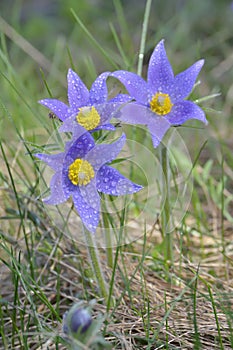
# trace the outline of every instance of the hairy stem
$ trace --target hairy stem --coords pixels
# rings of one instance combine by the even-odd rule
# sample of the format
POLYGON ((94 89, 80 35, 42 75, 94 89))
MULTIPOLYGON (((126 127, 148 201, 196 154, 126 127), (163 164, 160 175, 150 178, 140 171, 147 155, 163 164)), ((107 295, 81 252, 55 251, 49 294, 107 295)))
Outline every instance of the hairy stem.
POLYGON ((108 299, 108 293, 106 288, 106 284, 104 279, 100 263, 98 253, 98 249, 96 245, 95 237, 85 228, 84 227, 84 232, 87 246, 92 267, 94 275, 98 284, 101 296, 105 299, 106 303, 108 299))

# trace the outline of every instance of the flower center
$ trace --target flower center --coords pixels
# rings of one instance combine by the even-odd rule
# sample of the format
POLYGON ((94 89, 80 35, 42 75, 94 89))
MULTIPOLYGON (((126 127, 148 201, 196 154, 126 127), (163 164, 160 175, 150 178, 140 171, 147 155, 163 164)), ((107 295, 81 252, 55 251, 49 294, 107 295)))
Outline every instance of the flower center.
POLYGON ((92 130, 96 128, 99 125, 100 121, 100 116, 96 109, 92 105, 91 109, 90 107, 83 107, 79 109, 80 111, 76 117, 77 122, 83 127, 87 130, 92 130))
POLYGON ((77 158, 69 167, 68 176, 71 182, 75 185, 87 185, 91 180, 94 177, 95 173, 92 166, 88 161, 77 158))
POLYGON ((150 102, 150 107, 153 112, 159 115, 165 115, 169 113, 170 112, 173 105, 168 94, 157 92, 152 98, 150 102))

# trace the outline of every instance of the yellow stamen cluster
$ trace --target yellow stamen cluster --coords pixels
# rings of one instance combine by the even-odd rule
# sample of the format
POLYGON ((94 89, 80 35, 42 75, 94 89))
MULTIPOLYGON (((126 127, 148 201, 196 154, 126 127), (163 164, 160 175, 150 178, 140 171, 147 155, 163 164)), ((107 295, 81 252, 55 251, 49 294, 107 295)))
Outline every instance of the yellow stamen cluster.
POLYGON ((94 177, 95 173, 92 166, 88 161, 81 159, 77 158, 69 167, 68 176, 71 182, 75 185, 87 185, 91 180, 94 177))
POLYGON ((83 107, 79 109, 81 110, 80 111, 76 117, 77 122, 88 131, 91 130, 95 129, 99 124, 100 122, 100 116, 98 112, 95 107, 83 107))
POLYGON ((157 92, 153 97, 151 101, 150 102, 150 107, 153 112, 159 115, 164 115, 168 114, 171 110, 173 105, 168 94, 157 92))

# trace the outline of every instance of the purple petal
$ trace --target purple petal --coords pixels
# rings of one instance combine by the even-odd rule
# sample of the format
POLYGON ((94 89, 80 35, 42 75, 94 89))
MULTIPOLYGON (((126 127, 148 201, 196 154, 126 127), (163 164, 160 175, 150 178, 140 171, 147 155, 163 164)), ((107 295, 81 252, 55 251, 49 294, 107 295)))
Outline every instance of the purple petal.
POLYGON ((66 154, 64 161, 63 168, 68 168, 68 167, 75 159, 80 158, 84 158, 87 153, 95 146, 95 142, 93 138, 89 132, 84 132, 86 133, 73 141, 66 154))
POLYGON ((83 159, 86 154, 91 149, 95 146, 95 143, 93 138, 90 133, 86 132, 86 133, 71 143, 71 144, 66 154, 64 159, 62 172, 63 182, 63 191, 65 194, 74 192, 77 190, 77 186, 72 183, 68 177, 69 167, 77 158, 83 159))
POLYGON ((151 134, 151 136, 154 148, 155 148, 159 145, 163 138, 165 134, 171 125, 170 124, 165 118, 161 117, 156 117, 155 115, 155 119, 151 121, 148 125, 148 128, 151 134))
MULTIPOLYGON (((103 103, 105 104, 96 105, 95 107, 100 117, 100 121, 99 126, 94 129, 95 130, 105 129, 106 130, 111 130, 111 131, 115 130, 114 126, 109 123, 108 123, 115 115, 122 104, 120 103, 103 103)), ((73 134, 73 138, 77 138, 86 132, 88 131, 80 125, 77 121, 76 118, 76 114, 75 116, 73 115, 65 120, 63 124, 59 127, 59 132, 72 132, 73 134)), ((89 108, 91 109, 93 107, 86 107, 84 108, 89 108)))
POLYGON ((161 40, 155 48, 152 54, 149 62, 148 71, 148 84, 153 91, 155 92, 160 91, 164 93, 168 93, 168 89, 169 85, 173 82, 174 76, 172 68, 168 59, 166 53, 164 46, 164 40, 161 40))
POLYGON ((121 150, 124 145, 126 138, 125 134, 123 134, 117 141, 111 144, 103 144, 97 145, 93 148, 91 150, 87 155, 85 159, 91 163, 95 171, 98 171, 102 165, 103 166, 106 163, 108 163, 115 159, 121 150))
POLYGON ((136 184, 135 184, 126 178, 121 174, 114 168, 104 165, 100 168, 100 169, 97 174, 96 183, 97 181, 97 190, 99 191, 107 194, 116 196, 129 194, 137 192, 143 187, 136 184))
POLYGON ((131 97, 135 99, 137 101, 143 104, 147 104, 148 100, 148 88, 147 84, 143 78, 134 73, 121 70, 119 71, 115 71, 110 75, 118 79, 125 87, 129 93, 131 97))
POLYGON ((69 104, 73 111, 78 111, 79 107, 87 105, 89 100, 89 92, 88 90, 82 81, 76 73, 70 69, 69 69, 67 77, 68 85, 68 96, 69 104))
POLYGON ((100 211, 100 198, 96 188, 94 180, 87 185, 78 187, 77 189, 78 190, 73 193, 73 200, 75 207, 78 212, 83 223, 90 232, 95 233, 95 231, 99 223, 100 211))
POLYGON ((94 130, 94 131, 103 130, 115 131, 117 129, 113 126, 115 125, 109 124, 104 124, 100 126, 95 129, 94 130))
POLYGON ((204 63, 204 60, 199 60, 194 64, 190 67, 176 76, 172 85, 170 89, 170 93, 171 99, 173 103, 182 101, 184 99, 191 93, 193 87, 199 73, 204 63))
POLYGON ((94 82, 90 90, 89 101, 91 105, 97 104, 100 103, 104 103, 107 101, 108 93, 106 81, 107 78, 110 74, 110 72, 103 72, 94 82))
POLYGON ((197 119, 201 121, 206 124, 207 124, 207 122, 204 111, 197 105, 194 103, 190 101, 183 101, 178 103, 173 106, 171 111, 165 118, 173 125, 180 125, 190 119, 197 119))
POLYGON ((68 118, 64 121, 64 123, 58 128, 59 132, 71 132, 75 129, 78 124, 77 120, 76 122, 76 117, 72 116, 68 118))
POLYGON ((139 104, 133 102, 123 106, 122 108, 119 112, 117 116, 118 119, 128 124, 132 124, 147 125, 150 121, 155 115, 149 108, 139 104))
POLYGON ((69 115, 69 110, 68 106, 64 103, 58 100, 54 99, 44 99, 39 101, 38 102, 42 105, 43 105, 52 111, 60 120, 64 121, 69 115))
POLYGON ((54 170, 57 171, 61 170, 63 165, 64 153, 57 153, 59 154, 54 154, 50 155, 46 154, 35 154, 33 155, 46 163, 54 170))
POLYGON ((69 198, 70 194, 70 192, 65 193, 63 190, 62 183, 62 173, 60 172, 58 172, 53 175, 53 176, 50 183, 50 187, 51 195, 43 200, 44 203, 52 205, 56 205, 60 204, 64 202, 69 198))
POLYGON ((126 105, 120 110, 121 114, 118 119, 128 124, 132 124, 147 125, 150 131, 154 147, 157 147, 161 141, 164 135, 171 125, 168 120, 163 117, 159 116, 154 113, 147 107, 140 105, 136 103, 130 103, 126 105))
POLYGON ((100 116, 101 119, 100 124, 101 125, 108 123, 112 118, 115 118, 118 113, 119 109, 123 106, 123 103, 118 102, 120 103, 114 102, 116 103, 106 102, 108 103, 98 104, 100 105, 95 105, 95 107, 100 116))
POLYGON ((64 121, 64 122, 59 128, 59 132, 72 132, 73 134, 73 139, 79 138, 81 136, 87 132, 88 131, 84 128, 77 122, 76 117, 72 116, 68 118, 64 121))
POLYGON ((116 102, 128 102, 132 100, 132 97, 126 94, 119 94, 117 95, 113 98, 108 101, 109 102, 113 103, 116 102))

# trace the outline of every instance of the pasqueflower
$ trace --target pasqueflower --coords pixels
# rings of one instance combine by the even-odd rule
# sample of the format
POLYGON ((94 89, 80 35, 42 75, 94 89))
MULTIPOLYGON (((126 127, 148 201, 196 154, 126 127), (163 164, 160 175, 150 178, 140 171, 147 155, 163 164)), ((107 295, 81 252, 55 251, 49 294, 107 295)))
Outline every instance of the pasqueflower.
POLYGON ((69 312, 66 312, 63 317, 63 332, 68 335, 74 333, 85 333, 90 327, 92 323, 92 318, 87 308, 83 308, 78 306, 73 306, 69 312))
POLYGON ((168 128, 172 125, 181 125, 189 119, 197 119, 205 123, 207 123, 203 110, 196 104, 190 101, 185 100, 191 92, 197 77, 204 63, 204 60, 200 60, 184 71, 175 76, 168 60, 164 46, 164 40, 161 40, 155 48, 149 62, 147 77, 147 82, 141 77, 134 73, 122 70, 113 72, 112 76, 116 78, 125 86, 134 102, 124 105, 121 111, 120 119, 128 123, 147 125, 151 134, 154 147, 158 146, 168 128))
POLYGON ((78 75, 70 68, 67 75, 68 89, 68 98, 69 106, 57 99, 43 99, 38 102, 51 110, 61 121, 66 122, 61 126, 60 131, 73 131, 77 125, 80 125, 89 131, 100 129, 105 129, 114 130, 113 125, 109 124, 110 120, 114 115, 114 113, 123 101, 124 102, 129 101, 130 97, 124 94, 117 95, 114 99, 108 100, 108 93, 106 81, 111 72, 105 72, 99 75, 92 85, 90 91, 87 88, 78 75))
POLYGON ((139 191, 142 187, 132 182, 119 173, 116 169, 106 164, 114 160, 124 145, 126 138, 124 134, 116 141, 110 144, 102 144, 96 145, 94 139, 89 132, 80 127, 79 130, 79 136, 76 131, 77 138, 67 143, 65 151, 61 153, 49 155, 47 154, 36 154, 35 156, 49 165, 55 172, 50 183, 50 189, 51 193, 49 197, 44 199, 45 204, 57 205, 63 203, 71 196, 75 207, 83 223, 90 232, 94 233, 98 225, 100 216, 100 199, 99 192, 115 196, 130 194, 139 191))

